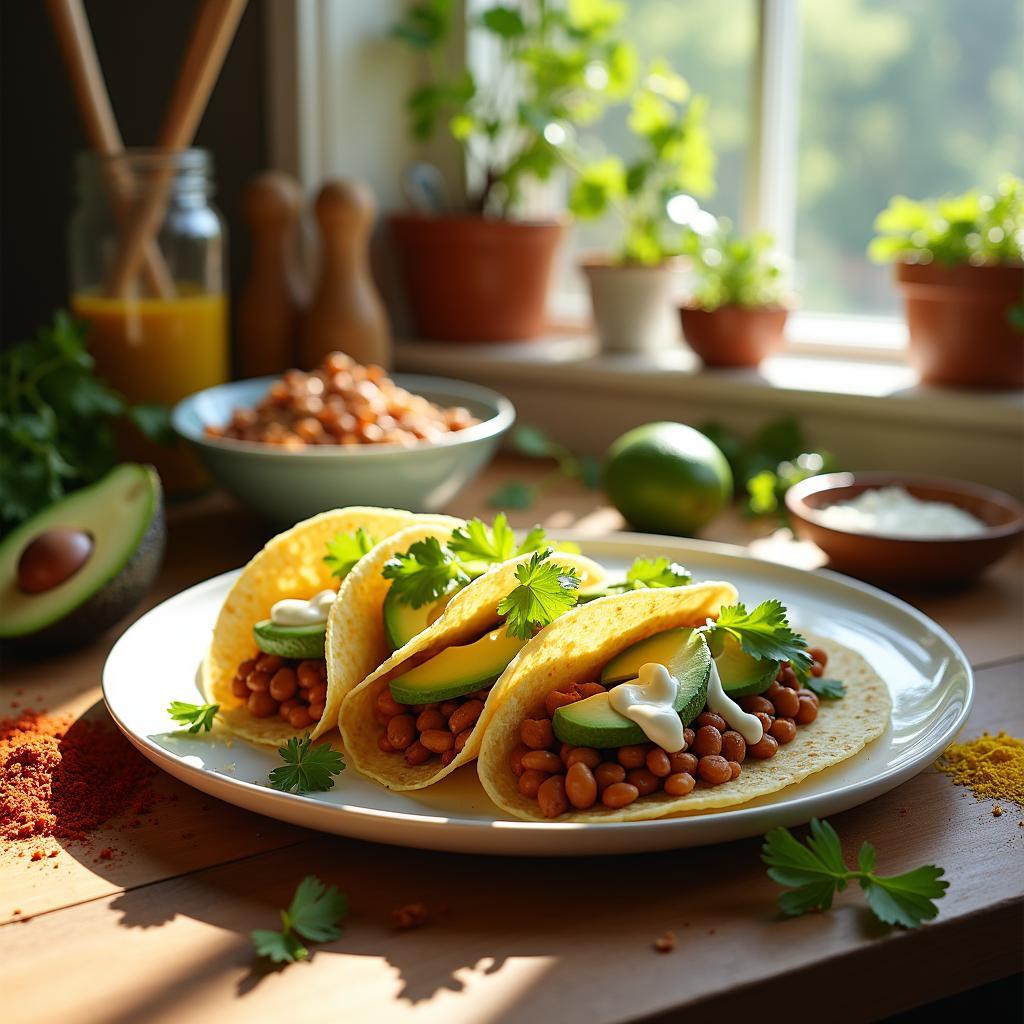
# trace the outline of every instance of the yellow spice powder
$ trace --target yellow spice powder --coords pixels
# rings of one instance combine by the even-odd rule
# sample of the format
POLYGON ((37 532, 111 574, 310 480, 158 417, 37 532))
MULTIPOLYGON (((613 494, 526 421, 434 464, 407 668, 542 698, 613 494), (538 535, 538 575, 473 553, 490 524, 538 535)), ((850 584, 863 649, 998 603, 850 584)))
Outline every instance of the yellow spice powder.
POLYGON ((1010 801, 1024 807, 1024 741, 1001 731, 995 737, 985 733, 976 739, 960 744, 951 744, 935 764, 939 770, 950 775, 955 784, 969 787, 977 796, 1010 801))

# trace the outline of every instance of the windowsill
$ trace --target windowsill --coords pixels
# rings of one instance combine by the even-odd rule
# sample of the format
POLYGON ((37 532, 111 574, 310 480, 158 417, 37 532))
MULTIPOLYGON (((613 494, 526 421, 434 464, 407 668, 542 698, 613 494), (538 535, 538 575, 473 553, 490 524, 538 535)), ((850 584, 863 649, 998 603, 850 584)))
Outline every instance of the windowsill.
POLYGON ((748 435, 769 419, 792 415, 800 419, 810 442, 837 452, 843 465, 858 469, 890 469, 964 477, 1022 495, 1020 448, 1024 409, 1022 392, 981 392, 922 386, 911 368, 890 361, 828 357, 815 351, 788 351, 766 360, 758 369, 706 369, 686 346, 652 354, 601 353, 593 336, 552 335, 530 342, 473 344, 402 341, 396 347, 397 369, 461 378, 487 385, 509 396, 519 409, 520 421, 534 423, 577 451, 600 453, 622 430, 647 420, 672 419, 697 424, 714 419, 748 435))

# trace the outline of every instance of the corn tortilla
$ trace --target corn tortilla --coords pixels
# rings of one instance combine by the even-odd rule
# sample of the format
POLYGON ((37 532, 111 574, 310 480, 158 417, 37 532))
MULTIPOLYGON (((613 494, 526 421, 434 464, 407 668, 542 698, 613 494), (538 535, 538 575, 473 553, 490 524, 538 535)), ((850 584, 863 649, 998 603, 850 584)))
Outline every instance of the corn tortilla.
MULTIPOLYGON (((521 649, 492 689, 481 716, 464 748, 448 766, 441 766, 436 759, 418 767, 407 764, 401 754, 381 751, 378 746, 379 728, 375 719, 376 698, 392 679, 412 664, 418 664, 448 647, 472 642, 501 623, 496 606, 517 584, 515 573, 516 565, 532 557, 527 554, 496 565, 456 595, 436 622, 392 655, 348 694, 342 702, 339 725, 348 765, 392 790, 415 790, 431 785, 477 756, 494 694, 501 682, 530 651, 543 642, 549 626, 542 630, 521 649)), ((595 587, 604 582, 605 570, 588 558, 564 552, 555 552, 552 558, 558 564, 576 569, 583 589, 595 587)), ((329 673, 343 674, 346 670, 339 653, 329 641, 329 673)))
MULTIPOLYGON (((215 623, 211 644, 200 671, 201 688, 208 702, 220 704, 219 723, 232 733, 259 744, 278 746, 299 732, 276 716, 260 720, 247 713, 243 701, 233 695, 230 685, 239 664, 257 651, 252 632, 253 624, 268 617, 273 603, 286 598, 304 599, 333 586, 334 578, 324 560, 327 542, 340 533, 351 533, 361 526, 373 539, 385 538, 413 524, 433 524, 452 529, 462 521, 451 517, 421 515, 399 510, 364 507, 350 507, 319 514, 272 538, 244 569, 229 592, 215 623)), ((332 692, 329 684, 326 711, 312 733, 315 737, 334 728, 342 693, 332 692)), ((351 590, 348 577, 341 583, 341 594, 351 590)), ((353 637, 353 645, 361 644, 359 637, 353 637)))
MULTIPOLYGON (((501 680, 502 692, 494 694, 493 712, 484 734, 478 762, 479 777, 492 802, 514 818, 545 822, 536 801, 521 794, 509 765, 511 752, 520 743, 519 729, 524 719, 543 714, 544 697, 552 690, 573 681, 592 681, 609 660, 632 643, 668 628, 699 624, 720 605, 733 603, 735 592, 729 584, 698 584, 697 588, 720 587, 719 595, 706 595, 707 604, 695 604, 689 588, 638 591, 597 601, 557 620, 547 630, 544 644, 521 656, 501 680)), ((599 803, 584 811, 571 810, 556 821, 589 823, 634 821, 667 817, 734 806, 793 785, 812 774, 851 757, 886 730, 892 703, 885 683, 860 655, 829 639, 807 636, 809 645, 822 648, 829 654, 828 673, 846 683, 846 696, 838 700, 823 700, 816 721, 798 728, 796 738, 767 760, 747 759, 738 778, 716 787, 700 784, 686 796, 676 797, 660 792, 643 797, 621 809, 609 809, 599 803)))

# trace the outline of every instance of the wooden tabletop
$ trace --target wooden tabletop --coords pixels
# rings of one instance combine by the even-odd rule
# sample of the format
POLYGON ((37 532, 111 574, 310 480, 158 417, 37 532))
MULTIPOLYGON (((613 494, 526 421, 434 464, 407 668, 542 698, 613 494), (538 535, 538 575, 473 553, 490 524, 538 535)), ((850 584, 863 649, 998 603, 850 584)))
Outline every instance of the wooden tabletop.
MULTIPOLYGON (((669 881, 618 895, 606 880, 622 859, 556 860, 471 857, 385 847, 312 833, 224 805, 162 775, 157 786, 165 798, 137 828, 111 821, 89 843, 34 842, 0 848, 0 1019, 6 1022, 271 1021, 603 1022, 674 1017, 681 1009, 759 1011, 796 990, 836 1020, 875 1019, 1020 970, 1024 863, 1024 809, 1004 802, 1002 816, 931 768, 890 794, 833 818, 850 858, 864 838, 876 844, 883 873, 897 873, 930 861, 942 865, 951 884, 935 921, 912 933, 889 930, 870 917, 857 890, 847 890, 829 913, 785 921, 776 910, 777 887, 765 876, 757 840, 631 858, 630 874, 669 881), (312 872, 349 895, 351 912, 340 939, 316 948, 311 961, 271 971, 255 957, 247 935, 253 928, 272 928, 300 878, 312 872), (419 930, 396 931, 390 911, 413 902, 425 903, 431 919, 419 930), (675 951, 659 954, 652 944, 666 930, 677 935, 675 951), (27 854, 41 845, 58 855, 34 861, 27 854)), ((964 736, 1001 729, 1024 736, 1024 601, 1020 590, 1024 560, 1020 548, 982 581, 964 592, 908 598, 947 628, 966 651, 976 671, 977 699, 964 736)), ((266 531, 225 499, 213 497, 171 509, 168 560, 147 607, 202 579, 243 563, 261 544, 266 531)), ((106 717, 99 691, 101 664, 124 623, 84 650, 41 662, 6 661, 0 686, 0 715, 26 706, 106 717)), ((564 482, 545 491, 535 508, 512 517, 519 526, 538 521, 593 537, 622 527, 621 519, 593 493, 564 482)), ((707 531, 708 538, 752 545, 758 554, 812 567, 821 559, 816 550, 768 536, 770 529, 726 514, 707 531)), ((534 476, 533 466, 508 459, 496 463, 450 511, 491 515, 486 499, 504 481, 534 476)))

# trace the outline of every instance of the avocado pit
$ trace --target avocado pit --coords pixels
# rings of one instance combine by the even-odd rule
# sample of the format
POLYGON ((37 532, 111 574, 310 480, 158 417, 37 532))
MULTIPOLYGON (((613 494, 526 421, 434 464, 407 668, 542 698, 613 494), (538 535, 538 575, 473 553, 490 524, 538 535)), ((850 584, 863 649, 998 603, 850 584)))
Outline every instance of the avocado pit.
POLYGON ((17 582, 19 590, 28 594, 38 594, 51 590, 72 577, 86 564, 94 551, 94 539, 88 532, 74 528, 56 527, 42 532, 27 544, 20 556, 17 566, 17 582))

